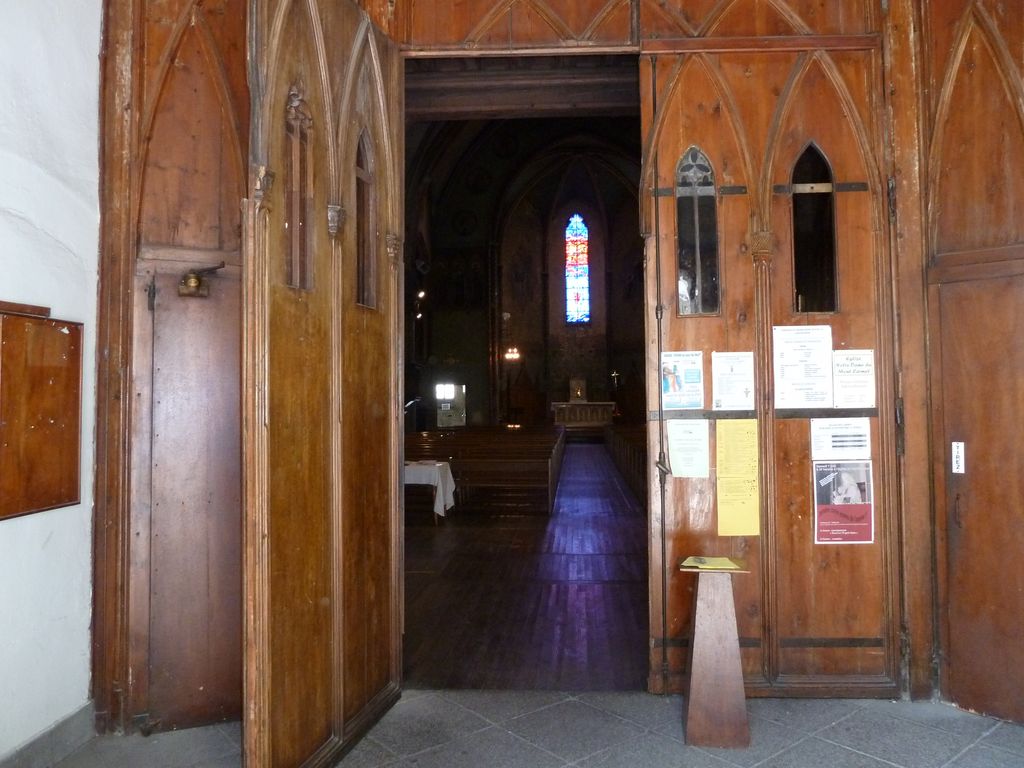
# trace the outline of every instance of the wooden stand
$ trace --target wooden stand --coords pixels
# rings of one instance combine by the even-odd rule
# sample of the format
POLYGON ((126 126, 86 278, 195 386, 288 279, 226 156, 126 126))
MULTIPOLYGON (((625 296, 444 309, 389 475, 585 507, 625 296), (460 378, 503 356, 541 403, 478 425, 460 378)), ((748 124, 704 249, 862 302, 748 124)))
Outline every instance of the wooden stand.
POLYGON ((691 640, 684 717, 685 741, 689 745, 735 748, 749 746, 750 736, 746 707, 731 578, 731 573, 747 573, 741 568, 721 569, 680 567, 681 571, 698 573, 698 581, 693 614, 693 636, 691 640))

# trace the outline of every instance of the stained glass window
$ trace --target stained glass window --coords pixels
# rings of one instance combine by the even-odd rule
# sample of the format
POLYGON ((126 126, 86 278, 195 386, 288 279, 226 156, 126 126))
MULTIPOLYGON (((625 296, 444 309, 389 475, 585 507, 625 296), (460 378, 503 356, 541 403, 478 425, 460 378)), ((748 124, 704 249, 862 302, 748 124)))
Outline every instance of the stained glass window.
POLYGON ((591 318, 589 268, 589 234, 588 229, 581 215, 575 214, 570 217, 565 232, 566 321, 570 323, 589 323, 591 318))

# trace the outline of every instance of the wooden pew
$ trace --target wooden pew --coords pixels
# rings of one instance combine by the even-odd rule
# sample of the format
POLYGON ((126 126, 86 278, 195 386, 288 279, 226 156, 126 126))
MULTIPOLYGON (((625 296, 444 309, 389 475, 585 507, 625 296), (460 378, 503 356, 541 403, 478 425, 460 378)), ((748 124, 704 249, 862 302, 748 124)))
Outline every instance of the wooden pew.
POLYGON ((549 513, 553 510, 565 444, 565 430, 559 427, 537 427, 510 429, 503 427, 479 427, 454 430, 409 433, 406 437, 406 460, 434 459, 448 461, 455 478, 459 502, 464 503, 475 495, 476 490, 494 491, 491 498, 494 503, 514 504, 543 510, 549 513))
POLYGON ((641 503, 646 503, 648 487, 647 434, 647 426, 643 424, 628 425, 608 425, 604 432, 605 445, 617 468, 629 487, 641 503))

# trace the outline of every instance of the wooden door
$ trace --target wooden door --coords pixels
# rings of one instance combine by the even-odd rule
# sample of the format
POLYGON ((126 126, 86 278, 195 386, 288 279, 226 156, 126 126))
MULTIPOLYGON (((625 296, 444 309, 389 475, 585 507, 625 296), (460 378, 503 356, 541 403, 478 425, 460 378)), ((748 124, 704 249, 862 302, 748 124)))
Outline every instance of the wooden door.
POLYGON ((254 95, 252 177, 245 222, 244 429, 246 659, 245 758, 248 766, 330 765, 398 697, 400 670, 399 447, 401 374, 399 361, 401 275, 398 233, 402 232, 402 71, 396 49, 353 2, 254 2, 252 9, 259 46, 251 52, 250 82, 254 95))
POLYGON ((235 719, 241 716, 242 677, 240 411, 240 286, 237 267, 204 280, 206 297, 180 297, 177 290, 181 277, 181 266, 172 273, 154 273, 146 292, 152 297, 152 455, 150 532, 148 725, 164 730, 235 719))
POLYGON ((1024 403, 1024 350, 1018 340, 1024 331, 1024 273, 1011 276, 952 283, 941 286, 938 309, 941 345, 941 399, 942 431, 936 459, 943 452, 941 476, 946 485, 944 511, 947 545, 948 592, 947 603, 948 646, 946 653, 949 697, 963 708, 1024 722, 1024 644, 1020 640, 1020 617, 1024 615, 1024 569, 1019 564, 1019 553, 1024 552, 1024 516, 1020 512, 1020 501, 1024 496, 1024 479, 1016 469, 1024 463, 1024 445, 1016 428, 1024 403))
POLYGON ((940 666, 943 695, 961 707, 1024 722, 1024 646, 1019 639, 1024 608, 1024 517, 1021 512, 1024 489, 1019 470, 1024 454, 1018 428, 1024 403, 1024 353, 1019 340, 1024 327, 1024 208, 1024 90, 1020 60, 1010 53, 1024 45, 1024 9, 1018 5, 1006 14, 998 3, 945 0, 929 4, 924 14, 929 27, 939 31, 924 48, 930 80, 925 108, 930 115, 928 198, 928 257, 933 471, 936 487, 936 545, 941 647, 940 666))
POLYGON ((701 352, 704 400, 698 407, 666 406, 660 376, 650 378, 650 455, 667 452, 667 421, 707 419, 711 470, 705 478, 665 478, 663 506, 659 474, 651 475, 653 604, 664 607, 652 615, 651 689, 680 689, 684 677, 693 577, 676 572, 675 563, 693 553, 744 557, 753 573, 734 579, 743 664, 749 693, 765 695, 889 695, 897 690, 899 657, 896 436, 887 221, 880 41, 873 33, 882 22, 873 2, 832 9, 813 21, 831 36, 810 39, 794 3, 735 2, 704 12, 679 9, 714 37, 645 41, 641 69, 645 146, 643 188, 648 245, 649 370, 662 371, 662 352, 701 352), (872 526, 857 543, 817 543, 812 419, 866 418, 871 436, 858 466, 862 495, 873 495, 866 519, 872 526), (779 375, 773 360, 775 328, 802 329, 823 328, 831 350, 865 350, 875 370, 870 400, 853 407, 834 407, 831 397, 795 408, 776 404, 779 375), (738 418, 756 424, 758 461, 756 525, 725 529, 716 463, 717 440, 738 418), (721 352, 753 355, 755 391, 747 404, 720 411, 713 402, 712 357, 721 352))

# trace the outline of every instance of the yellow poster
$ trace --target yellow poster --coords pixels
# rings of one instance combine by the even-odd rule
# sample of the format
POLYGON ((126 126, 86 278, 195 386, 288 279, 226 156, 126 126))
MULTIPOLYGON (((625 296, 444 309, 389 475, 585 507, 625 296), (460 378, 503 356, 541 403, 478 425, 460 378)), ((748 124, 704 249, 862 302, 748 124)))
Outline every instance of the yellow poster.
POLYGON ((760 534, 757 420, 753 419, 730 420, 724 419, 716 422, 716 462, 718 522, 718 535, 723 536, 755 536, 760 534))

